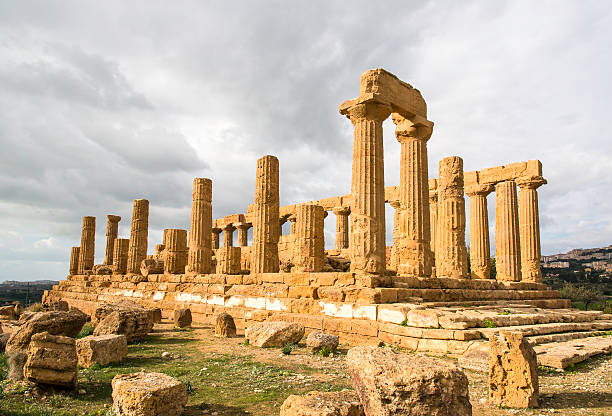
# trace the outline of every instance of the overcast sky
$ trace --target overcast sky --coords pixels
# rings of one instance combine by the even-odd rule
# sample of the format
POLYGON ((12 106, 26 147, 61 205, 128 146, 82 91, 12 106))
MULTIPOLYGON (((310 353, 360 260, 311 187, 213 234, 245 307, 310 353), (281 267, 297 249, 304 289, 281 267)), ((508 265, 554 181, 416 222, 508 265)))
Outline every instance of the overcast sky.
MULTIPOLYGON (((349 193, 353 126, 337 112, 339 104, 358 95, 360 73, 382 66, 421 91, 435 126, 429 145, 429 175, 435 178, 439 159, 453 154, 463 157, 465 171, 539 158, 549 184, 539 189, 543 254, 612 244, 612 141, 610 114, 612 59, 612 3, 605 1, 332 1, 240 1, 43 1, 0 1, 0 280, 63 279, 67 273, 70 246, 79 245, 82 215, 97 216, 96 263, 103 261, 106 214, 121 214, 120 235, 128 238, 133 198, 145 198, 151 201, 149 247, 160 241, 163 228, 188 228, 193 177, 212 177, 214 217, 245 211, 253 199, 256 159, 270 153, 280 159, 281 205, 349 193)), ((399 149, 390 119, 385 124, 385 184, 394 186, 399 180, 399 149)), ((328 244, 333 244, 334 215, 326 221, 328 244)))

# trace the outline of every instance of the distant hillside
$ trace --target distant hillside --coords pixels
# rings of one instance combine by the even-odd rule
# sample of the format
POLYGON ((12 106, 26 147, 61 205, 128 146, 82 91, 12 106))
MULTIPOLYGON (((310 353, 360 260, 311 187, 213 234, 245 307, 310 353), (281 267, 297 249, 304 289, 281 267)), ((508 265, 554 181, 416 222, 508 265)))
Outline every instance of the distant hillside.
POLYGON ((24 306, 34 303, 41 302, 44 290, 49 290, 54 285, 59 283, 57 281, 47 280, 39 280, 31 282, 10 281, 6 281, 0 284, 0 306, 13 303, 13 302, 17 301, 21 302, 24 306))

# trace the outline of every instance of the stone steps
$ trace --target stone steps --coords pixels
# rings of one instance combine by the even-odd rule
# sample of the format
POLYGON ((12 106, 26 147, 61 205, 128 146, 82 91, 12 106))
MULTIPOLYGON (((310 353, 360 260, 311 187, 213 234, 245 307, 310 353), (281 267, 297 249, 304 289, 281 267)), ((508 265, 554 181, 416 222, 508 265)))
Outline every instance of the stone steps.
POLYGON ((560 369, 564 369, 598 355, 612 353, 612 336, 597 336, 547 344, 537 345, 534 348, 537 354, 539 365, 560 369))
POLYGON ((530 343, 533 346, 552 343, 556 343, 598 336, 602 336, 607 335, 609 331, 582 331, 578 332, 559 333, 551 334, 530 336, 526 338, 530 343))
POLYGON ((482 337, 488 339, 492 333, 503 330, 506 331, 514 331, 519 332, 528 337, 544 335, 583 331, 607 331, 612 330, 612 321, 603 321, 597 320, 592 322, 558 323, 541 324, 533 325, 511 326, 491 328, 479 328, 482 337))

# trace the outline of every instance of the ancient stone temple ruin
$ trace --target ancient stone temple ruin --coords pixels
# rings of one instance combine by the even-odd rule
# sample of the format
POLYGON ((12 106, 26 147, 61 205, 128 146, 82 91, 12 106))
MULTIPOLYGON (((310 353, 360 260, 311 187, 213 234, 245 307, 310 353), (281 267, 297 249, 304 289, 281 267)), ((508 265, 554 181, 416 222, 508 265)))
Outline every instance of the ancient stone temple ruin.
POLYGON ((554 360, 556 355, 547 349, 556 336, 612 329, 612 323, 594 312, 570 310, 570 302, 542 283, 538 202, 538 188, 546 183, 538 159, 464 173, 462 157, 452 156, 440 160, 438 172, 428 172, 427 142, 431 139, 435 124, 428 119, 426 103, 419 91, 381 68, 363 73, 358 97, 341 104, 338 111, 349 119, 354 129, 352 176, 350 193, 288 206, 279 205, 279 182, 282 178, 282 161, 269 155, 257 160, 254 196, 243 212, 212 220, 213 180, 206 178, 194 178, 190 230, 168 229, 152 255, 147 248, 149 202, 143 198, 134 201, 129 240, 117 235, 118 216, 108 215, 104 267, 94 264, 95 217, 84 217, 80 247, 71 248, 69 277, 44 296, 47 303, 61 299, 90 314, 99 303, 131 300, 146 306, 160 307, 167 318, 177 309, 190 307, 195 323, 214 325, 214 317, 225 311, 234 318, 239 332, 254 322, 270 319, 302 323, 308 330, 322 330, 340 336, 341 342, 352 344, 394 344, 414 350, 461 354, 483 345, 495 327, 514 327, 533 337, 533 344, 554 360), (391 116, 401 151, 399 186, 384 186, 383 122, 391 116), (495 201, 495 275, 493 279, 487 204, 495 201), (324 227, 326 217, 336 222, 335 249, 325 249, 324 227), (386 247, 385 203, 394 208, 393 245, 386 247), (290 233, 282 235, 282 224, 291 222, 290 233), (469 215, 468 247, 466 243, 466 216, 469 215), (249 246, 248 233, 252 227, 252 242, 249 246), (466 195, 470 212, 466 214, 466 195))

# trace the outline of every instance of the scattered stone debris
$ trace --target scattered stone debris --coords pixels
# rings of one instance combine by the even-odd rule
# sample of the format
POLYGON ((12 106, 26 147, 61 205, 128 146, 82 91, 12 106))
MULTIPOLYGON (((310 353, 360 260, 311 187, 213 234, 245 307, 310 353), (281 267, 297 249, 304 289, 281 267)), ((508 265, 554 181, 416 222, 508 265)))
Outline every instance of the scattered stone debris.
POLYGON ((325 347, 329 353, 335 352, 339 344, 339 337, 334 335, 329 334, 319 331, 313 331, 307 336, 306 343, 307 347, 310 348, 313 353, 318 352, 325 347))
POLYGON ((75 344, 75 340, 72 338, 58 335, 52 335, 47 332, 43 332, 32 336, 27 356, 27 360, 23 369, 24 377, 28 380, 35 383, 40 384, 64 387, 72 389, 76 387, 77 381, 77 358, 75 344))
POLYGON ((236 326, 233 317, 229 314, 225 312, 221 312, 218 316, 216 320, 215 335, 222 337, 232 337, 236 336, 236 326))
POLYGON ((191 311, 188 307, 183 309, 175 309, 173 317, 174 319, 174 325, 179 328, 184 328, 190 326, 192 322, 192 316, 191 311))
POLYGON ((182 414, 188 399, 186 386, 174 378, 162 373, 149 373, 141 372, 139 373, 117 375, 113 378, 112 383, 113 411, 119 416, 178 416, 182 414))
POLYGON ((257 323, 245 330, 245 338, 248 339, 250 344, 259 347, 282 347, 287 344, 291 343, 296 344, 301 340, 305 333, 305 329, 301 324, 276 321, 268 321, 257 323))
POLYGON ((130 310, 123 310, 115 311, 106 316, 96 327, 93 334, 95 336, 115 334, 116 335, 125 335, 128 343, 134 342, 144 339, 148 333, 152 330, 153 323, 147 310, 143 309, 134 309, 130 310))
POLYGON ((365 416, 358 394, 354 391, 350 390, 344 390, 339 392, 323 392, 313 391, 303 396, 292 395, 287 398, 281 407, 280 412, 280 416, 365 416))
POLYGON ((76 340, 76 348, 78 359, 78 363, 81 367, 88 368, 95 364, 104 366, 112 362, 121 362, 127 355, 127 338, 123 335, 108 334, 110 335, 89 336, 76 340))

